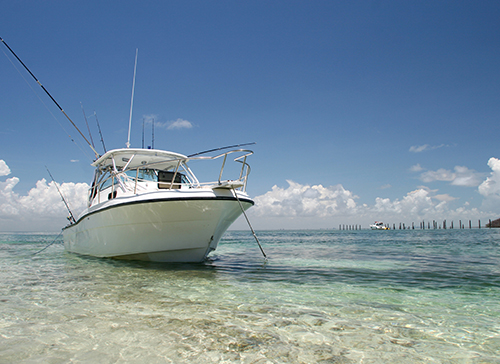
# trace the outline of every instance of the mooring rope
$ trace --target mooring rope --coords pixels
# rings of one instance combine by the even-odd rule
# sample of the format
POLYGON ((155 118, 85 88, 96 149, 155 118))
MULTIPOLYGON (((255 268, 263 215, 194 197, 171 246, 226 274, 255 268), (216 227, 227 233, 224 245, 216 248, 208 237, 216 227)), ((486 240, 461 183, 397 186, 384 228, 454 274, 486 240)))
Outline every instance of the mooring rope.
POLYGON ((50 246, 55 243, 62 233, 62 229, 61 231, 53 241, 42 249, 37 252, 32 255, 34 255, 38 254, 45 250, 50 246))

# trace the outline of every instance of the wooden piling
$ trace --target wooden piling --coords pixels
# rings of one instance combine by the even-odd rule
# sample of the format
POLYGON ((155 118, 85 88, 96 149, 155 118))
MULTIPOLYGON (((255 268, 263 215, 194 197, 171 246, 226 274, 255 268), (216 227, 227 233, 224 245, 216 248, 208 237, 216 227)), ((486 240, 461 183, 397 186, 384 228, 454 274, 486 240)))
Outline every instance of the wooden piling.
MULTIPOLYGON (((431 221, 427 221, 427 228, 425 220, 422 220, 417 228, 421 230, 429 229, 456 229, 453 219, 449 222, 445 219, 440 222, 432 219, 432 226, 431 221)), ((341 230, 362 230, 362 226, 359 224, 339 224, 338 229, 341 230)), ((411 226, 403 222, 399 222, 399 230, 416 230, 415 222, 411 222, 411 226)), ((478 224, 477 228, 492 228, 493 224, 490 218, 486 224, 481 224, 481 220, 478 218, 478 224)), ((458 219, 458 229, 466 229, 466 224, 461 222, 463 221, 458 219)), ((392 222, 392 230, 398 229, 397 224, 392 222)), ((387 229, 391 229, 391 224, 383 224, 387 229)), ((472 229, 472 220, 468 220, 469 224, 469 229, 472 229)))

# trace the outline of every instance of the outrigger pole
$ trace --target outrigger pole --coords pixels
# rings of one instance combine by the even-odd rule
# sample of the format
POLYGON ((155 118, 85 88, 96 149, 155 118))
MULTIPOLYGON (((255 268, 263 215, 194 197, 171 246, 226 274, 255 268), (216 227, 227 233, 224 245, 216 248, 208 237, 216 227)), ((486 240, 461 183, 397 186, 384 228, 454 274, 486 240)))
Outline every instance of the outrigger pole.
POLYGON ((80 102, 82 110, 86 124, 90 139, 91 142, 93 147, 95 148, 95 144, 94 144, 92 136, 88 122, 83 106, 82 102, 80 102))
POLYGON ((247 143, 234 145, 223 147, 213 149, 204 151, 189 155, 188 157, 192 157, 203 154, 220 150, 226 149, 239 147, 244 146, 253 145, 257 143, 255 142, 250 142, 252 143, 247 143))
POLYGON ((76 125, 66 113, 52 96, 29 69, 22 61, 17 55, 0 36, 0 41, 5 45, 14 56, 21 64, 32 77, 39 85, 55 104, 66 117, 70 122, 73 126, 80 134, 90 147, 95 154, 96 158, 100 156, 89 141, 87 139, 84 135, 76 125))
POLYGON ((47 171, 55 185, 58 192, 68 211, 70 215, 68 218, 71 224, 76 223, 76 219, 75 219, 73 214, 70 209, 68 204, 64 196, 60 190, 57 184, 48 168, 46 167, 47 171))
POLYGON ((94 109, 94 117, 95 117, 98 129, 103 147, 105 153, 107 152, 104 142, 103 136, 101 130, 100 125, 97 118, 97 115, 94 109))

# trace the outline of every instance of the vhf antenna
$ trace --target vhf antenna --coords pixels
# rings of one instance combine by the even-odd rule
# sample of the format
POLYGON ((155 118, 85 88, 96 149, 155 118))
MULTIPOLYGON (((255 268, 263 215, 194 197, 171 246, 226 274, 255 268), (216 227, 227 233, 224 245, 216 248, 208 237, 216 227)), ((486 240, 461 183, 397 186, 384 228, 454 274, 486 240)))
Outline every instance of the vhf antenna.
POLYGON ((130 140, 131 126, 132 112, 133 106, 134 92, 135 88, 136 70, 137 62, 138 48, 136 48, 135 62, 134 69, 133 82, 132 91, 131 102, 129 120, 128 137, 126 145, 128 149, 129 147, 130 149, 130 140))

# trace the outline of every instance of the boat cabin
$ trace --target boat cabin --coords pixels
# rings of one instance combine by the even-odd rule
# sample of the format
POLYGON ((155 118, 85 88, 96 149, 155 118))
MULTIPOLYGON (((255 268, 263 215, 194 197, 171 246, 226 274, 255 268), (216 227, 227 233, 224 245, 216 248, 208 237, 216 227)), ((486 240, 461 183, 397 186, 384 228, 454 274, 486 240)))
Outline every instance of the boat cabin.
POLYGON ((136 194, 148 191, 188 189, 200 185, 196 177, 186 164, 189 158, 181 154, 159 150, 141 149, 127 149, 114 150, 107 152, 92 164, 96 168, 93 181, 89 193, 89 206, 115 198, 120 194, 136 194))

